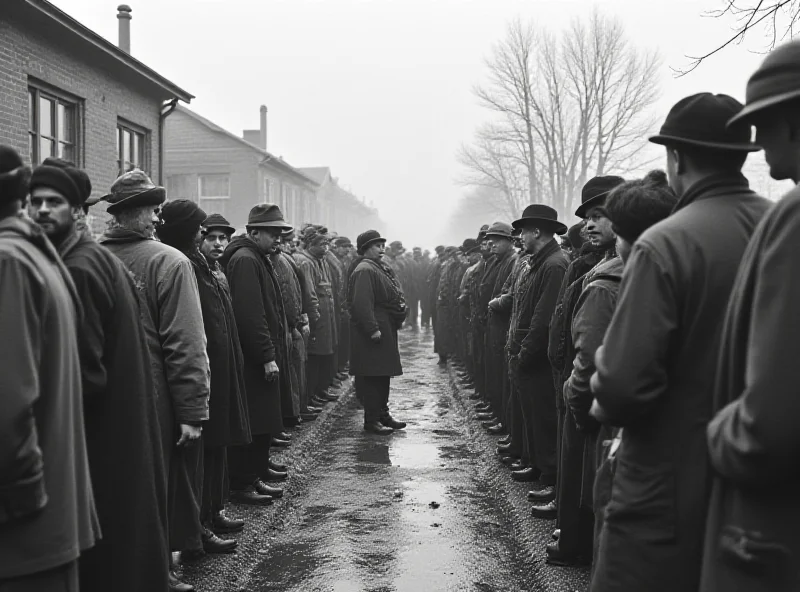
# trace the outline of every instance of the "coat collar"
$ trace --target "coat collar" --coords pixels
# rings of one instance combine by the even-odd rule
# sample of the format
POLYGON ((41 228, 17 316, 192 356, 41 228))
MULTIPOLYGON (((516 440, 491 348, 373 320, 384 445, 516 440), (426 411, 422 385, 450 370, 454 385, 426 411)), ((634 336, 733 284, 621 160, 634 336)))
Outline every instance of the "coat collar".
POLYGON ((715 197, 726 196, 734 197, 748 195, 755 193, 749 189, 749 181, 740 173, 724 173, 709 176, 695 183, 686 190, 674 207, 672 214, 694 202, 715 197))

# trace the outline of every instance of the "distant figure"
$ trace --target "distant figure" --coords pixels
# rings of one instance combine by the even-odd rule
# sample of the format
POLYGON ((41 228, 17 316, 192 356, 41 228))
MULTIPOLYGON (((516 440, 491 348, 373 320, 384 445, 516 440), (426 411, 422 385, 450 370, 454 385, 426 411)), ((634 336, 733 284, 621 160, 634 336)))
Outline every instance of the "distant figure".
POLYGON ((406 307, 404 295, 394 271, 383 260, 386 240, 376 231, 370 230, 357 237, 357 251, 362 258, 353 271, 348 284, 347 299, 351 320, 351 359, 350 374, 355 377, 356 394, 364 407, 364 430, 382 435, 390 434, 396 429, 403 429, 407 424, 396 420, 390 415, 388 404, 391 377, 402 375, 402 369, 398 346, 398 330, 402 327, 406 317, 406 307))

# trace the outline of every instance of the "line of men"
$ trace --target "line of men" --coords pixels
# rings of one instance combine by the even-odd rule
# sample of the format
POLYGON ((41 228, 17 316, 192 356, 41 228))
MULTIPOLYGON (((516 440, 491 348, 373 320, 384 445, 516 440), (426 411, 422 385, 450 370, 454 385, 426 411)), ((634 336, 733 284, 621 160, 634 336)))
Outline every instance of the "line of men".
POLYGON ((441 250, 434 264, 437 296, 436 352, 453 362, 465 381, 474 385, 477 415, 492 434, 505 434, 496 451, 516 481, 538 483, 528 495, 535 518, 556 520, 552 543, 544 549, 547 563, 562 566, 592 565, 591 591, 800 591, 800 402, 796 384, 798 316, 795 303, 800 296, 800 190, 794 189, 775 206, 752 190, 741 171, 749 153, 764 149, 772 177, 800 182, 800 42, 792 42, 772 52, 748 82, 746 106, 729 96, 700 93, 678 101, 651 142, 665 147, 667 168, 633 181, 611 176, 592 178, 583 188, 577 216, 583 219, 563 246, 554 238, 568 231, 548 205, 532 204, 510 225, 500 221, 481 229, 478 239, 441 250), (521 253, 514 253, 515 233, 519 235, 521 253))
POLYGON ((234 228, 219 214, 208 215, 189 199, 166 201, 166 192, 139 169, 120 175, 106 196, 93 199, 89 175, 67 162, 49 158, 31 172, 14 149, 0 145, 0 407, 0 590, 7 592, 38 590, 191 591, 193 586, 178 579, 172 560, 175 551, 186 561, 211 553, 233 553, 245 521, 226 516, 225 504, 269 505, 285 492, 274 483, 286 480, 288 468, 272 459, 274 448, 290 446, 289 428, 315 419, 347 376, 349 323, 344 307, 345 273, 353 258, 350 241, 318 225, 306 224, 296 236, 276 205, 259 204, 250 211, 245 235, 233 236, 234 228), (112 219, 100 240, 95 242, 85 225, 86 212, 102 198, 112 219))

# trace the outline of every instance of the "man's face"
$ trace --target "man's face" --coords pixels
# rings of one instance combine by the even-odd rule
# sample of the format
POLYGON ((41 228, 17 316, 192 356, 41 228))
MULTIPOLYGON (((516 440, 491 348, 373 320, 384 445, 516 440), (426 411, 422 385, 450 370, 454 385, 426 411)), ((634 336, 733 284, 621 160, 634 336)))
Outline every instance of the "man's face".
POLYGON ((329 249, 329 242, 324 240, 316 242, 308 247, 308 251, 315 257, 322 258, 329 249))
POLYGON ((598 247, 612 244, 615 239, 615 235, 612 229, 612 224, 605 211, 602 207, 593 207, 587 213, 587 217, 585 223, 587 238, 593 246, 598 247))
POLYGON ((477 250, 472 252, 467 256, 469 264, 474 264, 478 262, 481 258, 481 250, 477 250))
POLYGON ((278 228, 256 228, 249 234, 263 254, 271 254, 277 247, 278 240, 281 234, 281 230, 278 228))
POLYGON ((364 257, 370 259, 374 260, 379 261, 383 258, 386 252, 386 246, 384 242, 377 242, 369 246, 364 252, 364 257))
POLYGON ((345 245, 340 245, 335 247, 335 253, 338 258, 344 258, 348 255, 349 247, 345 245))
POLYGON ((73 229, 79 209, 71 205, 64 196, 54 189, 47 187, 35 187, 31 193, 28 205, 28 216, 40 226, 45 233, 57 245, 73 229))
POLYGON ((534 253, 536 249, 539 232, 537 228, 530 226, 524 226, 521 232, 522 243, 526 252, 530 253, 534 253))
POLYGON ((226 232, 220 229, 211 228, 204 235, 200 245, 201 252, 208 258, 215 261, 219 259, 222 255, 229 242, 229 238, 226 232))
POLYGON ((756 128, 756 143, 764 148, 765 159, 770 168, 770 176, 777 180, 792 179, 796 174, 798 149, 792 141, 792 131, 789 122, 775 114, 765 114, 755 122, 756 128))
POLYGON ((498 236, 491 236, 487 242, 488 242, 491 253, 495 255, 501 256, 513 249, 513 244, 511 240, 498 236))

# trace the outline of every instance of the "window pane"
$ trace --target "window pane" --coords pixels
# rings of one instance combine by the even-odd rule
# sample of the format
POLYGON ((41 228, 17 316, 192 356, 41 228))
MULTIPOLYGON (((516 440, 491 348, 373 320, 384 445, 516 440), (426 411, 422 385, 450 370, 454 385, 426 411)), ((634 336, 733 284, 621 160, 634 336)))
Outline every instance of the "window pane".
POLYGON ((123 138, 122 143, 123 155, 123 159, 126 164, 126 170, 130 170, 128 167, 132 158, 131 151, 131 133, 127 130, 123 130, 123 138))
POLYGON ((39 139, 39 152, 38 157, 40 162, 47 158, 51 156, 55 156, 54 151, 54 141, 41 137, 39 139))
POLYGON ((40 134, 52 137, 55 127, 53 124, 54 112, 54 106, 53 101, 44 97, 40 97, 39 102, 39 109, 40 113, 39 122, 39 132, 40 134))
POLYGON ((118 127, 117 134, 117 140, 116 145, 117 143, 117 161, 121 163, 121 152, 122 134, 122 130, 118 127))
POLYGON ((29 133, 29 155, 31 163, 34 165, 39 164, 35 154, 36 137, 33 133, 29 133))
POLYGON ((214 175, 203 175, 199 176, 199 197, 203 198, 214 197, 222 197, 227 198, 229 195, 229 176, 226 174, 216 174, 214 175))
POLYGON ((35 114, 35 93, 33 90, 29 90, 29 131, 36 131, 35 114))
POLYGON ((75 136, 75 111, 74 107, 59 103, 57 108, 58 116, 58 120, 59 140, 66 142, 74 142, 75 136))
POLYGON ((73 144, 69 144, 60 142, 58 144, 58 157, 68 161, 75 162, 75 148, 73 144))
POLYGON ((140 134, 134 132, 131 134, 133 143, 132 154, 131 158, 132 160, 138 168, 142 168, 142 164, 143 160, 140 150, 142 146, 140 140, 140 134))
POLYGON ((209 215, 215 213, 224 216, 226 215, 225 207, 227 200, 225 199, 206 199, 200 198, 198 204, 201 209, 209 215))

